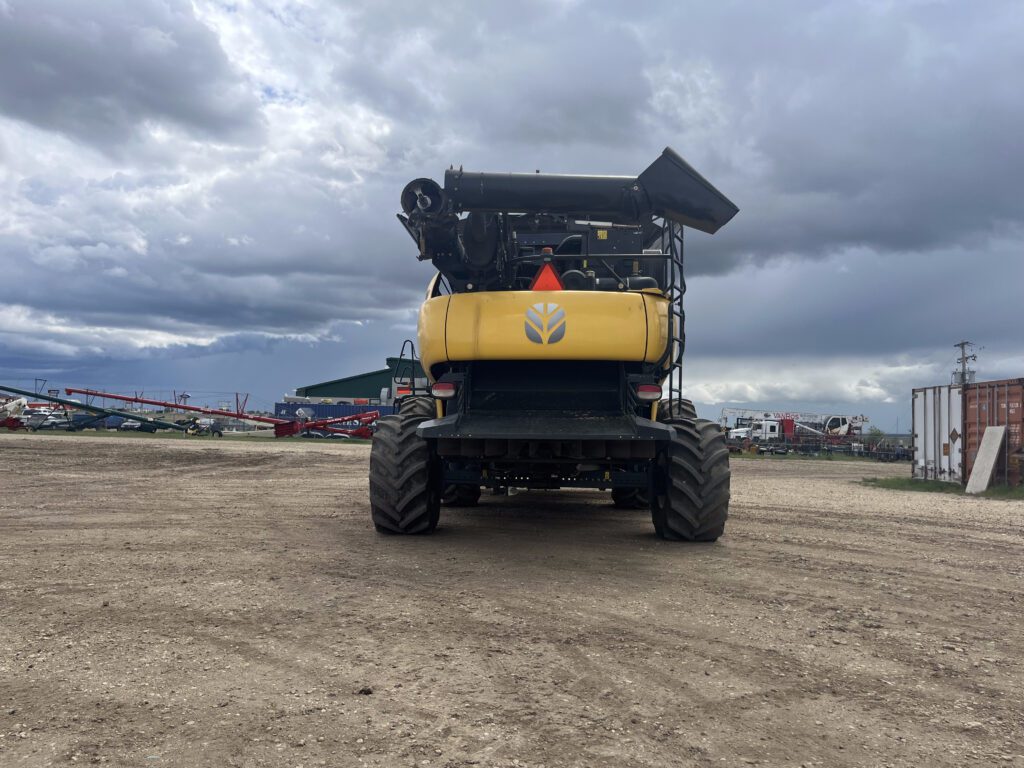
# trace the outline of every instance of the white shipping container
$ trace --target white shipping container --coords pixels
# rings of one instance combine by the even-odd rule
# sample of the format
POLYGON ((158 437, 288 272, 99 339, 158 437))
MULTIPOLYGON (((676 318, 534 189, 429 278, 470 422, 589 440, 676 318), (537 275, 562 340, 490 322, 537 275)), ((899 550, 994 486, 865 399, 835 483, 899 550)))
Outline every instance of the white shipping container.
POLYGON ((962 456, 963 434, 961 386, 957 385, 925 387, 912 390, 913 436, 913 478, 962 483, 962 456))

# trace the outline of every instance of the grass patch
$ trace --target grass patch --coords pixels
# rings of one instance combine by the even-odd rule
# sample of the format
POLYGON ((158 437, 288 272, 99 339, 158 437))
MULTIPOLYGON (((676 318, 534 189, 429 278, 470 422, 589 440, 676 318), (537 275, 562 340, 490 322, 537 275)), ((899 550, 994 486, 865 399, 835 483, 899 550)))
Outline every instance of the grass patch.
MULTIPOLYGON (((966 495, 962 486, 957 483, 929 480, 920 480, 909 478, 867 478, 861 481, 866 486, 890 490, 948 494, 962 496, 966 495)), ((1013 488, 1002 486, 996 486, 979 495, 986 498, 1009 500, 1024 500, 1024 488, 1019 487, 1013 488)))
POLYGON ((1013 488, 1005 486, 997 486, 990 489, 983 494, 986 498, 1002 499, 1007 500, 1024 500, 1024 487, 1019 487, 1013 488))

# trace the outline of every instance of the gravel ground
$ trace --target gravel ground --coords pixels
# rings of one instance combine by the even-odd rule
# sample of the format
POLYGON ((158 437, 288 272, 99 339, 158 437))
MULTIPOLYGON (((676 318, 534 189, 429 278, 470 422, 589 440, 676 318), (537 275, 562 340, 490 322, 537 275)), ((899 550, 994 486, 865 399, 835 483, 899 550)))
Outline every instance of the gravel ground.
POLYGON ((715 545, 678 545, 655 540, 646 514, 613 510, 605 493, 573 492, 486 496, 477 509, 445 511, 435 537, 395 538, 374 534, 366 502, 368 446, 309 441, 254 443, 10 434, 0 438, 0 765, 239 766, 1024 766, 1023 503, 870 489, 856 483, 861 477, 905 474, 906 466, 777 459, 734 460, 732 517, 725 537, 715 545))

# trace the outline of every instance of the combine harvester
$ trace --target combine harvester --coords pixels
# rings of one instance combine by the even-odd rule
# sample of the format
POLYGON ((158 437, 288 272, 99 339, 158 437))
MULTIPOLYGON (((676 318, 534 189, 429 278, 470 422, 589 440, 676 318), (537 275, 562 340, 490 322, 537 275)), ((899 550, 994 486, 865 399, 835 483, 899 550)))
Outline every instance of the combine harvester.
POLYGON ((401 193, 401 222, 416 244, 418 258, 436 267, 419 315, 418 338, 422 365, 431 385, 430 397, 404 397, 398 414, 381 418, 371 451, 369 484, 372 521, 382 534, 426 534, 436 529, 440 504, 475 505, 484 486, 492 489, 577 487, 609 489, 616 507, 649 509, 657 536, 673 541, 715 541, 724 533, 730 492, 729 451, 717 423, 697 418, 693 404, 680 395, 683 346, 683 226, 713 234, 733 218, 739 209, 674 152, 667 148, 640 176, 613 176, 479 173, 452 168, 445 173, 443 186, 425 177, 410 182, 401 193))
POLYGON ((373 433, 371 429, 380 417, 379 411, 371 411, 358 415, 316 420, 306 419, 284 419, 246 413, 241 406, 235 411, 209 408, 145 398, 140 396, 130 396, 104 392, 88 389, 66 388, 66 395, 77 394, 91 398, 110 399, 123 402, 163 407, 169 410, 177 410, 272 425, 275 437, 287 437, 306 432, 318 432, 352 438, 363 439, 370 439, 373 433), (342 424, 355 425, 343 427, 342 424))

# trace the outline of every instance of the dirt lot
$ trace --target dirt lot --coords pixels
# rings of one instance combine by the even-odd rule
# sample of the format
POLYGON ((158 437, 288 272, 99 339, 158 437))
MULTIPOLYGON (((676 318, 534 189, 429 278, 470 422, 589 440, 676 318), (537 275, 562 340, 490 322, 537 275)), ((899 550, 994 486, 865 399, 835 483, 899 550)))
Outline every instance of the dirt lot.
POLYGON ((257 443, 11 435, 0 438, 0 766, 100 763, 128 766, 901 766, 1024 765, 1024 595, 1024 503, 868 489, 855 484, 860 477, 907 472, 904 466, 770 459, 734 461, 733 514, 726 537, 713 546, 658 542, 644 513, 615 511, 601 493, 526 494, 484 500, 479 509, 446 511, 433 538, 385 538, 373 533, 366 502, 367 446, 302 441, 257 443))

